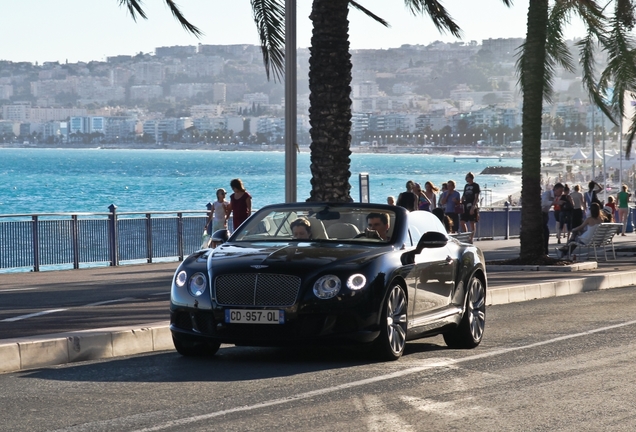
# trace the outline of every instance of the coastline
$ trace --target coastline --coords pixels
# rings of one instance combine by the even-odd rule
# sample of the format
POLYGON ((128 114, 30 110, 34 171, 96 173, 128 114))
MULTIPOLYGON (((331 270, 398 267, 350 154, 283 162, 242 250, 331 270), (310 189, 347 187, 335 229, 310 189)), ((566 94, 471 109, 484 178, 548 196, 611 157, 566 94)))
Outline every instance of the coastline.
MULTIPOLYGON (((136 143, 102 143, 98 144, 70 143, 59 144, 37 143, 22 144, 18 143, 8 143, 0 144, 0 149, 72 149, 95 150, 183 150, 226 151, 230 152, 241 151, 285 152, 285 144, 216 144, 194 143, 136 143)), ((350 149, 352 153, 373 154, 429 154, 455 156, 463 158, 490 158, 494 159, 505 158, 521 158, 520 151, 509 148, 492 148, 482 147, 476 150, 474 146, 429 146, 421 145, 415 146, 388 145, 375 147, 365 146, 352 146, 350 149)), ((308 145, 296 146, 298 153, 309 153, 310 149, 308 145)))

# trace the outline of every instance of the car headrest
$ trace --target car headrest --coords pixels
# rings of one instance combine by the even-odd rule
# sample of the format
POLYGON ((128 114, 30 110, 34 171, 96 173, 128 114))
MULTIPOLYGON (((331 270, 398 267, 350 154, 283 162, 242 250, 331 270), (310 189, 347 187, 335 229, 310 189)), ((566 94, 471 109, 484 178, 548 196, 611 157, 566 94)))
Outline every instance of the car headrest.
POLYGON ((335 223, 327 228, 327 233, 330 238, 340 239, 344 239, 353 238, 360 233, 357 227, 350 223, 335 223))
POLYGON ((310 226, 313 239, 328 239, 326 231, 323 222, 315 218, 309 217, 310 226))

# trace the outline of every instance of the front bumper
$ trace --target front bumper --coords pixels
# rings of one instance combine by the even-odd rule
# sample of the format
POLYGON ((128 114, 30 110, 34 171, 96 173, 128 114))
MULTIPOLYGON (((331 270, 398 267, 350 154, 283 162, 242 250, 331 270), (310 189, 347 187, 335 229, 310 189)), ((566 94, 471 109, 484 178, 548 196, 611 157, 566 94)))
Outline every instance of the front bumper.
POLYGON ((379 330, 377 313, 346 310, 335 312, 296 314, 286 314, 287 321, 283 324, 234 324, 224 322, 224 308, 212 311, 193 308, 178 307, 173 305, 171 309, 171 321, 170 328, 174 338, 185 341, 216 341, 230 344, 260 346, 271 346, 334 343, 364 343, 374 341, 379 334, 379 330))

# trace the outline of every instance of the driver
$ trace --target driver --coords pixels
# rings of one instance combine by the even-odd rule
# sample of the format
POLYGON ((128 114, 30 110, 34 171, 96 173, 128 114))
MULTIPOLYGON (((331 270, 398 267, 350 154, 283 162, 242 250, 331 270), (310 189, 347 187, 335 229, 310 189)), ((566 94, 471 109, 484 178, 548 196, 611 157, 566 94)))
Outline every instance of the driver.
POLYGON ((389 241, 390 239, 388 235, 388 232, 390 228, 389 219, 389 215, 386 213, 371 213, 367 215, 367 233, 372 232, 370 233, 376 232, 383 241, 389 241))
POLYGON ((292 235, 294 239, 311 239, 311 224, 307 219, 303 218, 299 218, 294 220, 290 225, 292 231, 292 235))

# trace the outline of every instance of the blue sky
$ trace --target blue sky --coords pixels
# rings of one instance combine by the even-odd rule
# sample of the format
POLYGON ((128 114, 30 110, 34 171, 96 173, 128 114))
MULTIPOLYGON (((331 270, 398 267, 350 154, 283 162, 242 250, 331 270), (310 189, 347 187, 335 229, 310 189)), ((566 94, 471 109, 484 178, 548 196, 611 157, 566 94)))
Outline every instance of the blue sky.
MULTIPOLYGON (((186 33, 168 11, 163 0, 143 0, 149 19, 134 22, 116 0, 8 0, 3 3, 3 13, 0 19, 0 60, 39 62, 52 61, 68 62, 103 60, 108 56, 154 51, 157 46, 248 43, 259 44, 252 17, 249 0, 177 0, 184 14, 206 33, 200 40, 186 33)), ((392 27, 386 29, 355 10, 350 11, 350 41, 352 49, 391 48, 406 44, 427 44, 436 40, 455 41, 454 37, 438 33, 427 17, 414 17, 405 9, 403 0, 358 0, 367 8, 389 21, 392 27)), ((528 0, 516 0, 513 8, 507 9, 500 0, 446 0, 442 2, 464 31, 464 41, 503 37, 524 37, 528 0)), ((310 44, 311 24, 308 18, 312 0, 298 0, 298 47, 306 47, 310 44)), ((566 36, 571 37, 582 35, 580 26, 573 26, 566 36)))

